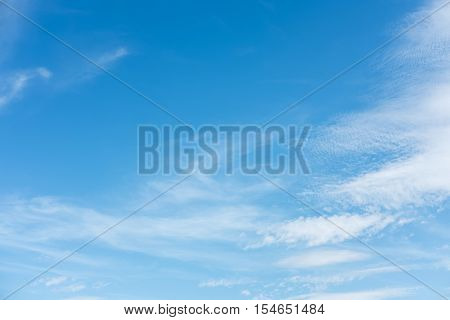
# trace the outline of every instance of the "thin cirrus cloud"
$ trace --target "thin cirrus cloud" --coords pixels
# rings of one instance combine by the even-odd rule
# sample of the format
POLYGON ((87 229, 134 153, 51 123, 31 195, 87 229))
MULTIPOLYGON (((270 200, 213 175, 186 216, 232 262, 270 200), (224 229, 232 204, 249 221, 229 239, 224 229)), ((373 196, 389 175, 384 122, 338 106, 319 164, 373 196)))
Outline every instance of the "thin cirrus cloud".
POLYGON ((66 75, 68 79, 72 79, 72 81, 82 81, 89 80, 97 76, 101 76, 103 71, 98 68, 100 67, 106 69, 108 69, 120 61, 120 60, 129 55, 129 50, 125 47, 122 46, 108 51, 103 51, 102 53, 95 55, 89 60, 93 62, 92 63, 78 57, 76 58, 81 60, 79 62, 82 67, 80 67, 75 70, 72 69, 67 71, 70 75, 66 75))
POLYGON ((57 276, 45 280, 45 286, 50 287, 59 285, 65 282, 68 278, 64 276, 57 276))
POLYGON ((325 187, 328 193, 338 198, 346 198, 352 203, 360 206, 367 205, 374 205, 380 208, 391 209, 400 209, 404 206, 409 205, 420 206, 438 204, 450 195, 450 144, 446 138, 450 133, 450 84, 442 83, 438 85, 429 86, 423 85, 418 94, 412 94, 396 102, 400 110, 385 109, 379 110, 374 117, 369 113, 360 115, 353 124, 355 131, 364 130, 361 124, 372 118, 372 125, 381 128, 387 124, 397 124, 399 128, 397 138, 393 137, 391 141, 397 141, 399 145, 403 144, 404 151, 400 150, 396 158, 387 162, 380 166, 360 175, 346 179, 337 185, 330 185, 325 187))
POLYGON ((295 269, 303 269, 307 268, 320 267, 332 265, 352 262, 366 260, 371 256, 367 254, 359 251, 341 249, 318 249, 291 256, 278 261, 277 265, 284 268, 295 269))
POLYGON ((124 47, 120 47, 108 52, 104 53, 97 58, 95 62, 100 65, 104 67, 108 66, 129 54, 129 50, 124 47))
POLYGON ((41 278, 37 282, 32 285, 37 286, 43 285, 49 290, 56 292, 66 292, 70 293, 77 292, 81 291, 87 288, 87 285, 79 281, 78 279, 71 277, 60 275, 53 276, 49 276, 41 278))
MULTIPOLYGON (((125 224, 119 226, 99 240, 119 249, 146 252, 152 254, 170 254, 167 248, 151 246, 152 243, 164 240, 167 244, 175 246, 180 241, 212 241, 234 243, 245 240, 241 233, 250 232, 255 233, 258 225, 257 219, 268 214, 266 210, 251 203, 245 203, 242 199, 231 203, 228 197, 218 198, 207 206, 197 196, 198 187, 203 184, 195 184, 190 188, 186 185, 180 190, 175 190, 181 193, 180 197, 174 197, 180 203, 172 202, 174 198, 164 199, 145 209, 146 214, 136 215, 125 224), (174 214, 175 207, 178 213, 174 214), (185 205, 189 200, 189 206, 185 205), (172 206, 167 206, 171 202, 172 206)), ((39 246, 45 246, 56 240, 64 240, 69 241, 87 239, 96 235, 115 222, 120 218, 91 208, 76 206, 54 197, 35 197, 30 199, 18 198, 13 206, 0 207, 0 215, 3 219, 0 223, 0 229, 5 230, 0 235, 4 246, 9 246, 29 248, 33 251, 39 246), (41 224, 40 228, 32 227, 41 224)), ((242 190, 228 195, 235 200, 242 195, 242 190)), ((216 185, 214 190, 219 190, 220 186, 216 185)), ((146 201, 152 197, 147 194, 146 201)), ((210 191, 214 185, 209 184, 210 191)), ((252 187, 249 192, 256 190, 252 187)))
MULTIPOLYGON (((322 268, 316 267, 309 269, 299 269, 298 274, 284 278, 276 279, 271 282, 267 283, 262 287, 252 287, 252 292, 257 296, 264 297, 268 299, 310 299, 323 294, 327 294, 327 291, 331 291, 341 286, 348 286, 355 282, 360 282, 374 276, 401 272, 397 267, 388 265, 374 265, 363 267, 353 268, 344 267, 343 271, 332 265, 332 270, 330 273, 330 268, 322 268), (306 292, 310 293, 302 296, 291 296, 293 292, 306 292)), ((408 292, 398 292, 398 296, 402 296, 408 292)), ((408 266, 410 270, 419 266, 408 266)), ((356 265, 359 262, 355 261, 356 265)), ((294 270, 288 270, 291 272, 294 270)))
POLYGON ((200 283, 199 286, 200 287, 212 288, 219 287, 224 287, 229 288, 240 285, 247 284, 251 282, 247 279, 211 279, 200 283))
MULTIPOLYGON (((369 206, 385 210, 400 210, 408 206, 418 207, 440 205, 450 194, 450 142, 447 138, 450 133, 450 40, 450 9, 444 8, 418 27, 410 31, 402 42, 388 54, 390 58, 384 61, 383 68, 393 70, 384 87, 389 96, 367 111, 342 116, 335 125, 324 127, 318 135, 315 152, 323 154, 341 156, 352 164, 356 155, 369 154, 381 154, 380 161, 363 163, 359 165, 360 172, 323 185, 321 191, 332 199, 348 205, 369 206)), ((413 21, 424 15, 440 3, 434 1, 408 18, 413 21)))
MULTIPOLYGON (((372 266, 361 269, 347 270, 341 272, 336 272, 332 274, 307 274, 295 275, 279 282, 279 286, 290 287, 294 290, 298 288, 298 286, 306 287, 314 291, 324 290, 330 287, 335 286, 355 281, 359 281, 369 277, 381 274, 394 273, 402 272, 397 267, 393 266, 372 266)), ((409 270, 411 270, 410 266, 409 270)))
POLYGON ((6 78, 0 85, 0 108, 6 107, 9 103, 18 98, 22 95, 24 91, 29 85, 32 80, 43 79, 48 79, 53 75, 48 69, 43 67, 39 67, 34 69, 22 71, 18 71, 11 76, 6 78))
POLYGON ((300 217, 294 220, 272 225, 267 229, 263 231, 264 236, 261 242, 254 245, 256 247, 275 244, 285 244, 289 245, 299 243, 303 243, 309 246, 316 246, 331 243, 338 243, 352 238, 352 236, 359 237, 359 236, 376 234, 397 220, 394 216, 373 213, 371 214, 350 214, 334 215, 326 218, 322 217, 300 217))
POLYGON ((123 46, 121 46, 116 48, 95 53, 91 53, 87 50, 81 50, 83 55, 89 58, 87 59, 83 58, 78 55, 74 55, 71 59, 75 59, 69 64, 66 63, 57 67, 59 71, 58 73, 59 77, 58 82, 54 85, 63 90, 74 85, 79 85, 83 83, 89 82, 105 73, 102 69, 108 70, 119 63, 122 59, 130 54, 130 50, 123 46))
MULTIPOLYGON (((350 236, 322 217, 301 217, 294 220, 285 220, 281 210, 269 210, 257 201, 274 192, 263 185, 248 185, 242 182, 229 185, 217 183, 209 178, 202 177, 185 183, 169 198, 164 198, 144 210, 142 214, 138 214, 124 224, 117 227, 99 240, 117 249, 142 252, 152 254, 182 258, 188 256, 192 259, 198 254, 193 248, 188 249, 190 243, 226 243, 236 245, 243 250, 256 250, 273 245, 305 245, 310 247, 347 241, 350 236), (200 190, 206 190, 213 195, 211 202, 205 199, 205 193, 200 190)), ((36 197, 29 199, 18 198, 15 206, 0 209, 1 222, 0 228, 5 230, 1 236, 4 245, 27 249, 38 252, 45 252, 45 248, 54 241, 79 241, 93 237, 117 221, 118 217, 91 208, 76 206, 54 197, 36 197), (41 224, 41 228, 36 228, 37 224, 41 224)), ((329 219, 351 233, 358 236, 370 236, 396 222, 394 217, 378 214, 343 214, 331 216, 329 219)), ((153 190, 159 190, 162 186, 157 182, 153 190)))
POLYGON ((80 283, 78 284, 72 284, 62 288, 63 291, 72 292, 78 292, 83 290, 86 289, 86 285, 80 283))
MULTIPOLYGON (((26 88, 29 87, 32 81, 40 79, 49 79, 53 74, 50 70, 44 67, 16 71, 8 77, 2 69, 2 78, 5 79, 0 81, 0 110, 5 108, 9 104, 23 95, 26 88)), ((64 87, 93 78, 102 72, 95 66, 78 56, 74 62, 67 64, 67 55, 63 60, 65 65, 53 66, 52 68, 55 72, 55 81, 51 84, 56 87, 64 87), (67 65, 74 66, 77 68, 67 67, 67 65)), ((22 18, 4 6, 0 6, 0 46, 2 50, 0 53, 0 60, 9 59, 13 52, 20 49, 17 45, 17 40, 22 36, 21 27, 24 22, 22 18)), ((129 54, 129 50, 125 47, 121 46, 114 49, 102 52, 92 56, 91 61, 103 68, 109 68, 121 59, 129 54)), ((27 1, 19 0, 9 1, 13 7, 18 8, 22 12, 28 12, 31 8, 27 1)))

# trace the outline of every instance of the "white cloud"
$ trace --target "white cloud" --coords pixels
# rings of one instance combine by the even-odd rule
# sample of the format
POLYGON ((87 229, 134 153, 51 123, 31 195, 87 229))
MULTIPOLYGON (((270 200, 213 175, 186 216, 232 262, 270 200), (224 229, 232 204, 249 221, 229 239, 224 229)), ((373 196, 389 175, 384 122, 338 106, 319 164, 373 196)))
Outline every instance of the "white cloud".
POLYGON ((41 67, 38 68, 36 68, 35 72, 37 72, 35 73, 45 79, 51 78, 52 74, 48 69, 41 67))
POLYGON ((112 51, 103 53, 101 56, 96 59, 96 63, 104 67, 106 67, 111 64, 128 55, 129 54, 128 50, 124 47, 120 47, 112 51))
POLYGON ((67 277, 63 276, 59 276, 51 278, 45 280, 45 286, 49 287, 59 285, 66 281, 67 279, 67 277))
MULTIPOLYGON (((398 102, 404 108, 400 110, 385 109, 379 114, 381 118, 379 122, 373 119, 373 123, 381 128, 388 122, 395 122, 400 127, 390 131, 397 136, 389 139, 400 144, 409 141, 406 145, 408 152, 400 152, 396 159, 391 160, 380 167, 347 180, 335 186, 328 186, 326 190, 336 197, 347 198, 355 205, 371 205, 391 209, 398 209, 406 205, 422 206, 436 204, 450 195, 450 144, 446 138, 450 133, 450 82, 449 84, 433 85, 433 88, 422 88, 420 97, 411 97, 412 101, 407 98, 402 102, 398 102)), ((366 130, 358 124, 350 123, 354 130, 366 130)), ((359 116, 361 118, 369 118, 374 114, 370 112, 359 116)))
MULTIPOLYGON (((406 41, 392 53, 393 59, 409 66, 419 71, 427 70, 431 68, 449 67, 448 53, 450 42, 450 11, 447 5, 445 8, 436 13, 419 26, 406 34, 406 41)), ((413 23, 424 16, 428 14, 436 8, 441 6, 446 2, 443 0, 426 1, 424 6, 420 9, 414 12, 407 17, 407 22, 413 23)))
POLYGON ((246 289, 241 291, 241 295, 245 296, 246 297, 250 296, 251 294, 252 293, 248 290, 246 289))
MULTIPOLYGON (((379 274, 401 272, 401 270, 394 266, 377 266, 363 269, 344 271, 346 272, 335 272, 331 274, 311 275, 299 275, 293 276, 279 283, 281 286, 300 285, 316 291, 322 291, 330 286, 334 286, 362 279, 379 274)), ((411 270, 410 266, 408 269, 411 270)))
POLYGON ((2 82, 0 82, 0 108, 4 107, 13 100, 20 96, 20 95, 27 86, 31 80, 36 78, 47 79, 51 77, 52 73, 48 69, 41 67, 30 70, 20 71, 16 73, 2 82))
POLYGON ((264 237, 262 241, 254 246, 260 246, 280 243, 281 244, 293 244, 301 242, 305 243, 309 246, 314 246, 329 243, 337 243, 351 238, 350 234, 357 237, 365 235, 370 235, 380 231, 396 220, 393 216, 378 214, 352 214, 334 215, 327 218, 337 225, 332 224, 323 217, 301 217, 294 220, 273 225, 269 229, 264 231, 264 237))
POLYGON ((225 287, 230 288, 235 286, 244 284, 249 283, 249 280, 243 279, 213 279, 199 283, 199 287, 202 287, 213 288, 218 287, 225 287))
MULTIPOLYGON (((447 6, 411 31, 406 36, 388 56, 392 57, 382 66, 390 69, 392 74, 388 80, 385 89, 389 95, 368 111, 342 116, 335 125, 322 129, 315 144, 317 155, 338 156, 345 157, 343 163, 347 162, 353 171, 349 176, 328 183, 321 191, 346 205, 369 206, 381 209, 400 210, 408 206, 430 206, 439 204, 450 195, 450 142, 447 138, 450 134, 450 39, 450 7, 447 6), (375 157, 374 161, 368 161, 366 157, 375 157), (356 159, 364 159, 355 166, 356 159), (359 167, 359 172, 355 172, 355 167, 359 167)), ((441 1, 434 1, 409 17, 409 23, 413 23, 434 9, 441 1)))
MULTIPOLYGON (((204 198, 195 196, 201 183, 192 178, 181 190, 174 189, 171 193, 152 204, 128 220, 101 237, 98 241, 108 245, 115 249, 136 251, 151 254, 193 260, 210 258, 227 260, 226 256, 212 252, 203 252, 195 246, 200 245, 209 245, 214 242, 226 243, 243 246, 253 237, 257 236, 256 231, 263 222, 257 221, 263 217, 270 216, 270 212, 243 200, 245 187, 228 193, 229 197, 219 190, 223 187, 219 184, 207 184, 209 192, 222 195, 210 201, 203 201, 204 198), (189 182, 193 182, 194 192, 189 192, 189 182), (180 191, 180 197, 173 196, 180 191)), ((65 251, 55 249, 54 243, 61 241, 85 241, 92 238, 119 220, 133 207, 137 207, 158 193, 160 186, 155 189, 148 190, 135 205, 124 205, 124 210, 116 209, 117 214, 74 205, 54 197, 17 198, 8 200, 15 204, 4 207, 0 206, 0 228, 4 232, 0 233, 1 246, 31 251, 47 256, 62 256, 65 251)), ((254 188, 250 188, 248 192, 253 192, 254 188)), ((82 258, 78 256, 73 259, 82 258)))
POLYGON ((109 69, 116 65, 125 57, 129 55, 129 50, 125 47, 120 47, 113 49, 100 52, 89 52, 89 48, 83 51, 94 64, 78 57, 73 57, 74 60, 69 63, 64 59, 65 63, 58 66, 59 72, 58 71, 59 76, 58 80, 55 84, 56 88, 63 90, 74 85, 78 85, 82 83, 88 82, 96 78, 101 75, 104 75, 103 71, 96 66, 97 65, 105 69, 109 69))
POLYGON ((319 267, 365 260, 371 257, 366 253, 356 251, 340 249, 320 249, 309 251, 300 254, 288 257, 278 261, 277 265, 284 268, 297 269, 319 267))
MULTIPOLYGON (((285 222, 283 216, 277 208, 269 208, 257 204, 261 198, 274 191, 266 186, 242 183, 221 183, 210 177, 193 178, 185 183, 103 236, 97 241, 108 245, 115 249, 143 252, 148 254, 181 259, 198 260, 212 259, 232 264, 225 253, 219 254, 213 250, 199 250, 199 246, 209 247, 214 244, 224 244, 233 245, 236 249, 257 248, 272 244, 305 244, 309 246, 340 242, 350 239, 348 235, 321 217, 300 218, 285 222)), ((103 212, 91 208, 77 206, 53 197, 38 197, 27 199, 11 199, 17 204, 4 208, 0 207, 0 229, 4 230, 0 235, 1 245, 34 252, 49 257, 59 257, 65 253, 53 245, 56 241, 74 241, 78 243, 92 238, 117 221, 132 207, 137 207, 166 187, 160 183, 156 183, 150 188, 146 187, 139 196, 140 200, 134 205, 126 205, 127 210, 116 209, 117 214, 103 212)), ((381 230, 396 220, 392 217, 379 214, 354 215, 345 214, 330 216, 331 220, 357 236, 368 236, 381 230)), ((228 252, 235 259, 244 259, 245 251, 228 252)), ((77 254, 74 261, 90 264, 90 259, 77 254)))
POLYGON ((67 286, 61 289, 64 291, 71 292, 78 292, 83 290, 87 287, 83 284, 74 284, 67 286))

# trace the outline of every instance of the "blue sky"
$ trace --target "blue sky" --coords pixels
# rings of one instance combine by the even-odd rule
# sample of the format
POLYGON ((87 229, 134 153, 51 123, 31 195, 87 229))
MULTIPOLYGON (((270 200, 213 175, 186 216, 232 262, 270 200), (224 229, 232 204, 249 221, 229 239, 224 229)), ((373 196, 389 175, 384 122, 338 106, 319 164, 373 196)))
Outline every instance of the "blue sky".
MULTIPOLYGON (((13 0, 8 3, 193 126, 205 124, 260 124, 359 58, 439 6, 443 1, 279 1, 197 1, 193 3, 178 1, 121 2, 117 1, 47 1, 41 3, 13 0)), ((16 299, 214 299, 302 298, 437 299, 438 295, 346 235, 331 224, 257 176, 208 176, 197 174, 94 243, 12 296, 16 299)), ((0 5, 0 295, 5 295, 180 179, 174 176, 141 176, 137 174, 137 128, 139 124, 176 125, 176 121, 5 7, 0 5)), ((450 8, 446 7, 344 76, 276 121, 279 125, 313 126, 303 152, 313 173, 306 175, 272 177, 276 182, 443 294, 450 295, 449 203, 450 185, 449 149, 450 117, 449 75, 450 8)))

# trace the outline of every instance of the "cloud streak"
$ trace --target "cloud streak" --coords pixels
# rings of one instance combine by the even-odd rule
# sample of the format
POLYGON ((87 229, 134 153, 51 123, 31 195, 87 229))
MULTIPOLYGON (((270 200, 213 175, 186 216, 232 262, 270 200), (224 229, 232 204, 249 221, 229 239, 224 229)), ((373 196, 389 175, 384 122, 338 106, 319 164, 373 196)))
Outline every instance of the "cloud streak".
POLYGON ((315 250, 306 252, 296 255, 285 258, 279 261, 277 265, 284 268, 297 269, 302 269, 309 268, 326 266, 345 263, 365 260, 369 258, 368 254, 362 252, 349 250, 339 249, 322 249, 320 250, 315 250))
POLYGON ((32 80, 39 79, 49 79, 53 74, 47 69, 43 67, 39 67, 34 69, 16 72, 15 74, 3 81, 0 85, 0 109, 5 107, 12 101, 20 97, 23 92, 27 87, 32 80))
POLYGON ((273 225, 264 231, 264 237, 262 241, 254 246, 256 247, 275 244, 285 244, 289 245, 299 243, 305 243, 309 246, 316 246, 331 243, 338 243, 352 238, 352 235, 357 237, 364 236, 369 236, 382 230, 396 221, 395 217, 391 216, 373 213, 375 214, 349 214, 335 215, 328 217, 328 220, 323 217, 300 217, 294 220, 273 225), (343 230, 335 226, 339 225, 343 230))
MULTIPOLYGON (((448 6, 407 34, 406 38, 390 52, 387 59, 383 63, 383 68, 392 71, 385 81, 385 88, 388 96, 366 111, 344 115, 336 120, 335 124, 322 128, 316 138, 314 154, 327 157, 340 157, 341 161, 348 164, 350 175, 340 177, 321 186, 319 192, 328 195, 328 200, 337 202, 343 205, 364 208, 374 208, 382 212, 403 211, 408 207, 423 207, 440 205, 450 194, 450 144, 447 138, 450 133, 450 48, 450 27, 450 10, 448 6)), ((407 18, 408 23, 412 23, 438 6, 439 2, 433 1, 407 18)))
POLYGON ((128 55, 129 53, 128 49, 124 47, 120 47, 112 51, 103 53, 101 56, 96 59, 96 63, 104 67, 106 67, 114 63, 120 59, 128 55))

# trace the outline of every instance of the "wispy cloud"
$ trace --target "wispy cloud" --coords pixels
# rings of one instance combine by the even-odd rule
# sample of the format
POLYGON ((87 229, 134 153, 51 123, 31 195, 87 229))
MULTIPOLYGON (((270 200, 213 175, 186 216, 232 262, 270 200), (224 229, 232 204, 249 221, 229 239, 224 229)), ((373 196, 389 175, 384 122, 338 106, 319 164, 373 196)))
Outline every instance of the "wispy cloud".
POLYGON ((66 281, 68 278, 64 276, 56 276, 58 277, 53 277, 45 280, 45 286, 49 287, 59 285, 66 281))
MULTIPOLYGON (((197 188, 203 183, 194 180, 191 192, 187 186, 173 192, 180 192, 180 196, 168 197, 148 207, 141 213, 107 234, 98 240, 116 249, 137 251, 149 254, 192 259, 198 258, 202 253, 197 251, 194 243, 200 244, 204 242, 229 243, 246 245, 251 237, 255 237, 257 228, 262 222, 257 221, 263 217, 270 216, 270 211, 242 200, 233 203, 232 199, 245 198, 242 188, 229 193, 229 199, 220 191, 220 184, 208 184, 210 192, 217 190, 215 201, 205 202, 198 198, 197 188)), ((40 252, 54 251, 52 244, 55 240, 74 241, 86 241, 116 222, 127 210, 113 210, 121 212, 120 216, 89 208, 74 205, 54 197, 36 197, 27 199, 17 197, 12 205, 0 208, 0 227, 3 231, 0 235, 1 245, 15 248, 40 252)), ((147 187, 142 201, 146 201, 159 191, 160 184, 150 192, 147 187)), ((256 189, 250 188, 249 193, 256 189)), ((124 204, 125 209, 130 204, 124 204)))
POLYGON ((294 285, 299 285, 315 291, 323 291, 329 287, 364 279, 368 277, 380 274, 402 272, 396 266, 376 266, 374 267, 367 267, 362 269, 350 270, 341 272, 325 273, 317 275, 298 275, 290 277, 286 280, 280 281, 280 285, 286 287, 294 285))
POLYGON ((120 47, 116 49, 108 52, 106 52, 101 55, 96 59, 96 63, 104 67, 106 67, 117 61, 122 58, 128 55, 129 53, 128 49, 124 47, 120 47))
POLYGON ((49 79, 53 74, 47 69, 43 67, 39 67, 34 69, 22 71, 17 72, 11 76, 0 82, 0 108, 4 107, 13 100, 18 98, 29 84, 31 80, 36 79, 49 79))
POLYGON ((247 279, 212 279, 200 283, 199 286, 200 287, 212 288, 219 287, 223 287, 230 288, 238 285, 247 284, 250 282, 252 282, 247 279))
POLYGON ((297 269, 319 267, 365 260, 369 258, 368 254, 358 251, 349 250, 341 249, 328 249, 324 248, 305 252, 297 255, 290 256, 279 261, 278 261, 277 265, 284 268, 297 269))
MULTIPOLYGON (((345 157, 352 166, 356 157, 363 155, 377 155, 374 162, 367 161, 358 165, 359 171, 338 181, 333 181, 322 188, 322 192, 332 195, 333 199, 350 205, 367 206, 391 210, 399 210, 408 206, 422 207, 439 204, 450 195, 450 142, 447 138, 450 133, 450 63, 449 56, 450 30, 448 26, 450 19, 450 9, 447 7, 410 32, 407 37, 396 49, 389 53, 390 59, 382 67, 395 70, 394 75, 387 80, 386 91, 395 87, 395 95, 385 98, 368 111, 343 116, 335 125, 323 129, 317 142, 316 147, 326 153, 345 157)), ((437 6, 439 1, 434 1, 409 17, 408 21, 415 21, 437 6)))
POLYGON ((104 73, 99 67, 109 70, 115 66, 125 57, 129 55, 129 50, 123 46, 112 49, 104 49, 100 52, 91 52, 88 50, 82 50, 83 54, 89 58, 89 62, 77 55, 72 58, 73 59, 72 63, 58 66, 60 70, 57 86, 63 89, 71 86, 90 81, 104 74, 104 73))
POLYGON ((328 217, 335 225, 323 217, 300 217, 294 220, 273 225, 264 232, 264 237, 261 243, 254 244, 255 247, 274 244, 287 244, 304 243, 310 246, 315 246, 330 243, 337 243, 352 238, 351 235, 358 236, 370 235, 378 232, 394 222, 396 217, 379 214, 351 214, 335 215, 328 217), (348 233, 344 232, 345 229, 348 233), (336 227, 337 225, 341 228, 336 227))
MULTIPOLYGON (((191 180, 142 212, 98 240, 120 250, 129 250, 184 259, 205 258, 204 254, 196 249, 196 245, 209 244, 231 244, 243 250, 257 250, 270 245, 289 245, 314 246, 342 242, 349 239, 349 235, 321 217, 301 217, 291 220, 286 220, 283 211, 275 208, 269 209, 259 202, 273 192, 264 184, 258 185, 241 182, 229 183, 221 183, 209 177, 199 177, 191 180)), ((0 209, 0 228, 5 230, 0 235, 4 240, 2 245, 41 251, 46 250, 55 251, 52 247, 45 249, 56 240, 73 241, 85 241, 93 237, 118 220, 115 214, 103 212, 92 208, 77 206, 53 197, 37 197, 28 199, 16 199, 16 205, 0 209)), ((353 234, 359 236, 370 236, 377 233, 396 221, 395 217, 375 214, 347 214, 330 216, 331 220, 353 234)), ((156 182, 150 189, 146 187, 141 196, 147 201, 165 185, 156 182)))
POLYGON ((83 284, 77 283, 79 284, 74 284, 67 286, 61 289, 64 291, 71 292, 71 293, 76 292, 78 292, 83 290, 87 287, 83 284))

